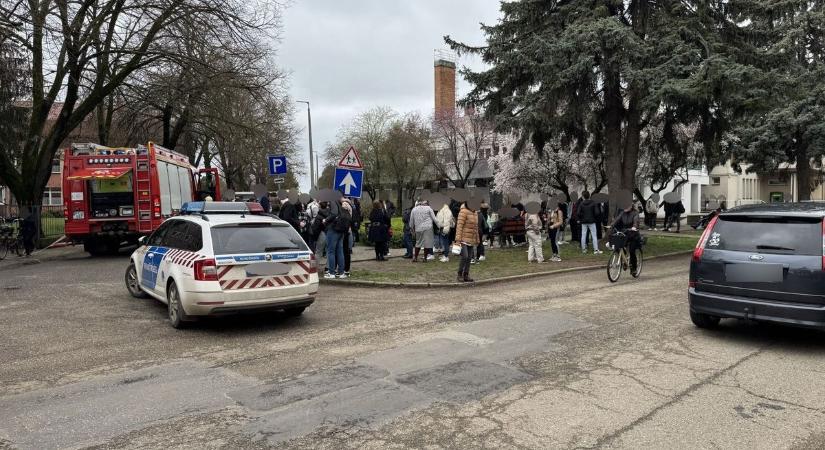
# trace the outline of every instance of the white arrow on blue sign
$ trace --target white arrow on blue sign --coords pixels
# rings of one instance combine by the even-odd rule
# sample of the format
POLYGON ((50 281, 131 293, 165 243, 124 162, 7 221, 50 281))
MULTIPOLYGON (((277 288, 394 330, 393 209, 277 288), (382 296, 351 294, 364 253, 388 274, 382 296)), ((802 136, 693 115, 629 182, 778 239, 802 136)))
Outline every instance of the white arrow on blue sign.
POLYGON ((268 155, 269 175, 281 175, 287 173, 287 161, 286 156, 276 156, 268 155))
POLYGON ((360 198, 362 193, 363 171, 354 169, 342 168, 335 168, 335 175, 333 189, 342 192, 344 196, 349 197, 360 198))

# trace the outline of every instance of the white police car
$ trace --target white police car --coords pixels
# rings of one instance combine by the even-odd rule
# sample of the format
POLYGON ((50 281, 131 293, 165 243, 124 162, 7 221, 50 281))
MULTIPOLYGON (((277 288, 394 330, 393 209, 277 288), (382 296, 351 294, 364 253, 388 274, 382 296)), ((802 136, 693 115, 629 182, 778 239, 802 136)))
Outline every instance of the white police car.
POLYGON ((141 246, 133 252, 125 277, 126 287, 133 297, 152 296, 168 305, 168 314, 172 327, 179 328, 197 316, 211 316, 258 310, 282 310, 291 315, 299 315, 313 302, 318 290, 317 262, 300 235, 287 223, 274 217, 252 212, 262 212, 260 205, 235 202, 191 202, 183 205, 181 215, 168 219, 151 235, 141 240, 141 246))

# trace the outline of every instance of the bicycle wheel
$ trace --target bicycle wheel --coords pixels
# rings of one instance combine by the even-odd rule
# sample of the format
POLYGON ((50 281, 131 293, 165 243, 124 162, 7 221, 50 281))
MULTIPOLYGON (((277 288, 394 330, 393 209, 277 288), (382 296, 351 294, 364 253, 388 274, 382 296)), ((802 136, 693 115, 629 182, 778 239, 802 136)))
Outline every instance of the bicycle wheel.
POLYGON ((614 251, 611 256, 608 263, 607 268, 607 273, 609 281, 614 283, 619 280, 622 270, 622 260, 620 251, 614 251))
POLYGON ((637 262, 636 266, 635 271, 631 270, 630 272, 633 278, 637 278, 641 275, 642 271, 643 263, 643 253, 641 247, 635 250, 637 262))
POLYGON ((19 256, 23 256, 25 253, 25 249, 24 247, 22 238, 18 238, 20 239, 16 239, 13 243, 13 249, 16 255, 19 256))

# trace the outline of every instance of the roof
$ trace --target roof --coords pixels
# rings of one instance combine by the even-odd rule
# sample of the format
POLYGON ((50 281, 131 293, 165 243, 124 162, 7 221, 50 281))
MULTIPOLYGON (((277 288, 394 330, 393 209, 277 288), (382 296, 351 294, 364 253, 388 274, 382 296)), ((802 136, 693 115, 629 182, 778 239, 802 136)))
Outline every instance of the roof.
POLYGON ((274 223, 288 225, 285 221, 270 215, 236 214, 230 214, 222 213, 220 214, 204 214, 203 216, 198 214, 175 216, 171 219, 182 219, 192 221, 202 225, 212 226, 239 223, 274 223), (202 217, 206 215, 206 220, 202 217))
POLYGON ((739 206, 725 211, 721 216, 749 215, 788 216, 811 217, 825 217, 825 201, 813 201, 811 202, 785 203, 771 203, 739 206))

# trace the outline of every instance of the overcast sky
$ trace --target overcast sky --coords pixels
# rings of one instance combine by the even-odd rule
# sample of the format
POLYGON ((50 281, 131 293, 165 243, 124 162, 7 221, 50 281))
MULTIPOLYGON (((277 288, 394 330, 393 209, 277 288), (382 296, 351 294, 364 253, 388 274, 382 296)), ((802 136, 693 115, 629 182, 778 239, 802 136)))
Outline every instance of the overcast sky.
MULTIPOLYGON (((374 106, 388 106, 400 112, 417 111, 429 115, 433 107, 433 57, 435 49, 444 49, 443 36, 447 35, 466 42, 480 44, 484 42, 478 23, 494 24, 498 18, 499 0, 417 0, 413 1, 365 0, 294 0, 284 14, 284 28, 278 52, 278 64, 290 73, 290 93, 295 100, 310 100, 312 109, 313 145, 315 152, 322 152, 328 142, 333 140, 339 128, 357 114, 374 106)), ((294 118, 303 131, 298 142, 301 153, 308 161, 308 148, 305 105, 299 104, 294 118)), ((457 64, 479 67, 479 60, 461 58, 457 64)), ((458 96, 468 91, 468 85, 459 79, 458 96)), ((308 189, 308 176, 301 180, 303 190, 308 189)))

